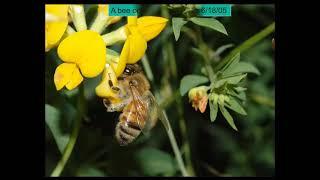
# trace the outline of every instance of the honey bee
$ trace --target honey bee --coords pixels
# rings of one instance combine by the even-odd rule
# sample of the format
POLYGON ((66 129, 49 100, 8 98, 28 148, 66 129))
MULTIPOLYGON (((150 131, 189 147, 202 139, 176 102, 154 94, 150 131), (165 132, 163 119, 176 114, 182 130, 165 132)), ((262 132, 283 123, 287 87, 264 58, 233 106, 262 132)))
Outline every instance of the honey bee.
POLYGON ((119 96, 122 100, 118 103, 113 103, 108 99, 103 99, 104 106, 106 107, 108 112, 113 112, 115 111, 122 112, 119 117, 119 121, 116 126, 115 133, 115 137, 121 147, 129 144, 135 140, 140 134, 141 132, 146 133, 150 131, 156 124, 158 119, 161 119, 159 106, 157 104, 153 95, 150 91, 150 84, 139 65, 137 64, 128 64, 125 69, 123 74, 118 77, 118 85, 115 87, 110 79, 108 83, 111 89, 116 92, 121 92, 119 96))

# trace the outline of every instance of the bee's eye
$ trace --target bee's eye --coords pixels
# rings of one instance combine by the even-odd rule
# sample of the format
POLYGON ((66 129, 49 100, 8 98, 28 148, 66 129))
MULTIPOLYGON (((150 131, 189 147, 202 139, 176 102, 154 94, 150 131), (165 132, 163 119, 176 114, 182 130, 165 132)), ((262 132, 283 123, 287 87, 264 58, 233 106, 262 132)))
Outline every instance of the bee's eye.
POLYGON ((130 66, 127 66, 124 71, 124 74, 129 75, 131 75, 135 73, 136 72, 134 68, 130 66))
POLYGON ((127 67, 125 69, 125 73, 130 75, 131 74, 133 73, 131 68, 127 67))

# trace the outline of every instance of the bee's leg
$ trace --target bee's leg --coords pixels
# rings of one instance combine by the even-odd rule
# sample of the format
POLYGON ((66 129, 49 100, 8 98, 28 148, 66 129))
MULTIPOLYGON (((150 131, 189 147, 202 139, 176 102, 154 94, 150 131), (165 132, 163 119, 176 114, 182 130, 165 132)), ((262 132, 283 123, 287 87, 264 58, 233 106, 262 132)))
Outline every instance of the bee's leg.
POLYGON ((121 89, 117 86, 114 86, 111 80, 108 81, 110 88, 114 91, 119 92, 120 90, 121 89))
POLYGON ((108 99, 103 99, 103 103, 107 110, 107 112, 111 112, 122 111, 124 107, 126 104, 122 103, 124 102, 117 103, 113 103, 108 99))
POLYGON ((109 79, 108 83, 111 89, 116 92, 120 92, 120 88, 118 86, 114 86, 113 82, 111 80, 110 73, 107 75, 109 75, 109 79))
POLYGON ((110 99, 103 99, 103 103, 105 107, 109 107, 111 103, 109 100, 110 99))

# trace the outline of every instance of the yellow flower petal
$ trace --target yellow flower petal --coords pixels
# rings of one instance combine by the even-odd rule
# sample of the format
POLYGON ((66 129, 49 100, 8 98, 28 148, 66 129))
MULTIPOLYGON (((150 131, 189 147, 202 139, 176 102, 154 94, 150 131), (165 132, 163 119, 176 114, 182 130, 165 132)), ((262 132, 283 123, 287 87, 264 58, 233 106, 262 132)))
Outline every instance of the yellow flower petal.
POLYGON ((120 20, 121 20, 122 17, 120 16, 109 16, 109 5, 104 5, 100 4, 99 6, 98 4, 98 13, 102 13, 106 16, 108 16, 107 20, 108 22, 108 24, 112 24, 118 22, 120 20))
POLYGON ((127 19, 127 24, 130 25, 137 25, 137 17, 135 16, 128 16, 127 19))
POLYGON ((69 90, 71 90, 77 87, 83 80, 83 78, 78 68, 75 68, 75 70, 73 72, 69 82, 66 84, 66 88, 69 90))
POLYGON ((137 19, 137 25, 140 32, 146 40, 147 41, 148 41, 159 35, 159 34, 164 28, 165 27, 168 20, 168 19, 160 17, 152 16, 144 16, 137 19))
POLYGON ((109 84, 109 81, 110 79, 113 85, 114 86, 118 86, 118 83, 116 75, 112 68, 109 64, 106 64, 105 69, 102 75, 102 80, 98 86, 96 87, 95 91, 97 96, 104 98, 117 98, 117 96, 116 92, 112 90, 109 84))
POLYGON ((45 8, 46 13, 50 14, 52 16, 58 17, 56 18, 61 20, 57 21, 46 21, 45 25, 46 41, 46 48, 45 46, 46 51, 50 50, 53 47, 59 42, 67 27, 68 23, 68 5, 46 5, 45 8))
POLYGON ((66 85, 68 86, 66 87, 70 90, 74 88, 79 85, 82 81, 83 79, 76 65, 72 63, 63 63, 57 67, 54 76, 54 82, 57 90, 63 89, 62 88, 66 85))
POLYGON ((130 29, 131 35, 129 35, 126 41, 126 44, 128 41, 129 54, 127 59, 127 63, 132 64, 136 63, 139 60, 143 57, 147 48, 147 43, 146 41, 135 26, 128 26, 129 31, 130 29))
POLYGON ((111 58, 113 59, 109 61, 111 62, 110 64, 116 75, 118 78, 121 75, 125 68, 128 56, 129 51, 127 50, 130 50, 126 47, 128 47, 128 43, 126 44, 125 42, 125 46, 124 44, 120 57, 118 55, 117 57, 113 56, 114 57, 107 56, 107 58, 111 58))
POLYGON ((76 63, 80 69, 83 76, 91 78, 96 76, 100 74, 103 70, 106 62, 106 51, 105 44, 101 36, 97 33, 93 31, 89 30, 77 32, 69 36, 61 42, 58 48, 58 54, 61 59, 65 62, 69 62, 76 63))
POLYGON ((106 15, 107 17, 108 15, 108 11, 109 5, 104 4, 106 5, 100 4, 98 6, 98 13, 102 13, 106 15))

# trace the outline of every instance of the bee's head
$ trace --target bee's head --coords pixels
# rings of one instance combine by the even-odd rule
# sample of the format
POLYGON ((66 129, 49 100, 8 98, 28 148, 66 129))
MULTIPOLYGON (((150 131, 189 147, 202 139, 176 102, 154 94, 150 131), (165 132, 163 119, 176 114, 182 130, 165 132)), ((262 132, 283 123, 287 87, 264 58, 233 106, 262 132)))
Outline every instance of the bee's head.
POLYGON ((127 64, 125 69, 123 73, 118 78, 119 81, 122 81, 119 83, 124 83, 124 87, 127 87, 134 86, 139 89, 142 93, 145 89, 149 89, 150 87, 149 83, 144 74, 142 71, 142 68, 137 64, 127 64))
POLYGON ((142 71, 140 66, 137 64, 127 64, 123 73, 123 74, 128 76, 129 74, 129 76, 134 74, 137 73, 138 73, 142 71))

